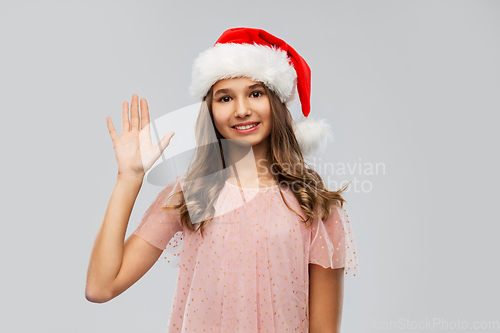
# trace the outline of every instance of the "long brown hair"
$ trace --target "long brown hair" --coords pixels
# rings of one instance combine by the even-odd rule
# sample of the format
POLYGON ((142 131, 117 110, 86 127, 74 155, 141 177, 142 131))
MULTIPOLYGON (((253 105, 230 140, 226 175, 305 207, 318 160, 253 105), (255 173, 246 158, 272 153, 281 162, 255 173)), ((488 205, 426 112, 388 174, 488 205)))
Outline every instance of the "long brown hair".
MULTIPOLYGON (((290 111, 265 84, 264 89, 269 97, 271 110, 272 128, 267 153, 267 157, 274 180, 279 184, 278 188, 283 199, 288 208, 292 210, 284 197, 280 186, 285 185, 290 188, 307 218, 305 219, 299 214, 294 211, 304 223, 311 223, 318 215, 318 207, 322 212, 321 219, 326 219, 331 213, 332 205, 340 203, 341 209, 346 201, 341 194, 348 187, 349 183, 337 191, 328 191, 320 175, 306 164, 293 130, 293 121, 290 111)), ((186 175, 184 188, 182 192, 173 193, 168 199, 174 195, 180 193, 181 200, 179 204, 173 205, 166 204, 162 209, 178 209, 182 225, 193 231, 200 231, 202 238, 204 228, 213 218, 215 210, 214 205, 229 175, 224 154, 227 150, 227 143, 216 128, 214 121, 212 106, 213 85, 201 104, 200 112, 196 122, 196 136, 197 148, 190 161, 186 175), (192 224, 192 219, 199 223, 192 224)))

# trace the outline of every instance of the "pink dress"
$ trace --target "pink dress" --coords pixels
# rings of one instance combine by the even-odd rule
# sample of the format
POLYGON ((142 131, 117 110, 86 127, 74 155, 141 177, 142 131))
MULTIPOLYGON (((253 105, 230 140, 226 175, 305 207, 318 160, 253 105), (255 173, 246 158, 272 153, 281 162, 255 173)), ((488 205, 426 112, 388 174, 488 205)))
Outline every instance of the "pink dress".
MULTIPOLYGON (((314 263, 326 268, 344 268, 346 277, 355 276, 358 271, 356 248, 353 232, 345 207, 335 206, 333 213, 326 220, 316 219, 311 227, 307 227, 284 203, 277 186, 263 188, 242 188, 226 181, 215 205, 215 217, 206 227, 203 240, 199 234, 181 226, 179 215, 176 211, 160 211, 170 194, 181 191, 184 177, 178 177, 160 193, 145 213, 134 234, 168 253, 180 257, 178 275, 173 303, 166 332, 267 332, 271 333, 286 332, 309 332, 309 308, 308 304, 309 284, 308 263, 314 263)), ((290 188, 281 187, 288 204, 298 213, 305 216, 290 188)), ((169 203, 180 203, 179 196, 169 203)))

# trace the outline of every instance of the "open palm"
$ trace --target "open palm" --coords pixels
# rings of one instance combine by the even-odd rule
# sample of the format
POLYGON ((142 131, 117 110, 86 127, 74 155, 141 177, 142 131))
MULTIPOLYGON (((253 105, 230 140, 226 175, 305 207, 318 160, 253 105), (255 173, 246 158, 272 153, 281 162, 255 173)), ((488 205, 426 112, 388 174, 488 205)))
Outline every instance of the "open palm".
POLYGON ((114 127, 111 118, 107 116, 107 126, 112 139, 114 151, 118 166, 118 175, 129 174, 136 176, 143 176, 147 172, 160 156, 169 144, 174 132, 167 133, 161 140, 157 146, 153 147, 150 132, 150 123, 148 106, 145 98, 141 99, 141 117, 139 117, 139 109, 138 96, 134 93, 132 100, 130 111, 130 117, 131 121, 129 123, 129 107, 128 102, 124 102, 122 108, 122 133, 119 137, 114 127))

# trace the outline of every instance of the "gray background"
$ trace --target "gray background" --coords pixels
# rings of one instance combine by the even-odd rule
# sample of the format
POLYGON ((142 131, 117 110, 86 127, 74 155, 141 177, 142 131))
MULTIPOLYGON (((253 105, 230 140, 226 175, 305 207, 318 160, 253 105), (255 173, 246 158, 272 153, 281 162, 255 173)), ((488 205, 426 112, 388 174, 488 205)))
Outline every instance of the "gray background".
MULTIPOLYGON (((84 296, 86 273, 91 248, 116 180, 117 167, 105 119, 110 115, 119 133, 122 101, 130 101, 133 93, 148 100, 152 119, 193 103, 188 94, 192 62, 199 53, 211 46, 225 29, 239 26, 262 28, 285 40, 305 58, 312 70, 312 114, 330 120, 337 139, 328 152, 319 156, 323 164, 383 163, 385 171, 370 176, 358 171, 327 176, 339 181, 359 181, 345 196, 358 247, 360 275, 346 282, 342 332, 373 332, 385 322, 401 320, 411 322, 440 319, 451 322, 499 320, 498 213, 498 139, 500 32, 500 1, 331 1, 327 2, 255 1, 4 1, 0 1, 0 88, 2 112, 2 254, 1 300, 3 310, 1 332, 164 332, 170 311, 177 271, 160 261, 128 291, 106 304, 89 303, 84 296), (362 192, 361 181, 371 188, 362 192)), ((127 237, 161 188, 145 183, 133 209, 127 237)), ((431 330, 422 326, 412 331, 431 330)), ((295 103, 294 116, 300 115, 295 103)))

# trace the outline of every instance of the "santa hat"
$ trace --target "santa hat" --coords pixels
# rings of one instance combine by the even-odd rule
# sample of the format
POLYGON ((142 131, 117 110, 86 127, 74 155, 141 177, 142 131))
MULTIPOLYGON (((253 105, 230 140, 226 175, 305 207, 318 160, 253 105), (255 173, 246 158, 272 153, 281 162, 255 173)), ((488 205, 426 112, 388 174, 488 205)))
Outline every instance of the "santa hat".
POLYGON ((333 140, 333 136, 329 125, 323 120, 316 121, 308 117, 310 113, 311 71, 307 63, 292 47, 282 40, 261 29, 247 28, 242 27, 227 30, 223 33, 212 47, 202 52, 194 61, 192 73, 192 82, 189 90, 191 97, 200 102, 216 82, 222 79, 242 77, 247 77, 252 80, 262 82, 277 95, 280 100, 287 106, 296 100, 297 90, 300 99, 303 117, 300 121, 294 123, 293 128, 301 150, 304 155, 324 150, 329 139, 333 140))

